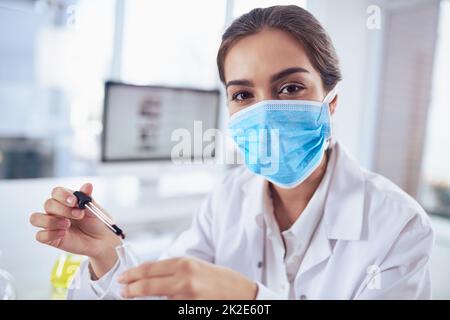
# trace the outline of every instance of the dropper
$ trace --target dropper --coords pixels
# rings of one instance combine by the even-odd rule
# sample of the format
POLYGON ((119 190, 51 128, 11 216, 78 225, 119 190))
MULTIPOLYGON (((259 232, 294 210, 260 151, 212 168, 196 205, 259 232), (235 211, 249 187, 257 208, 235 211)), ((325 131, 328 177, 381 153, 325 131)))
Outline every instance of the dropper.
POLYGON ((125 234, 123 232, 104 212, 92 202, 92 198, 84 193, 80 191, 76 191, 73 193, 77 199, 77 204, 79 209, 83 209, 87 208, 90 212, 106 225, 110 230, 123 239, 125 238, 125 234))

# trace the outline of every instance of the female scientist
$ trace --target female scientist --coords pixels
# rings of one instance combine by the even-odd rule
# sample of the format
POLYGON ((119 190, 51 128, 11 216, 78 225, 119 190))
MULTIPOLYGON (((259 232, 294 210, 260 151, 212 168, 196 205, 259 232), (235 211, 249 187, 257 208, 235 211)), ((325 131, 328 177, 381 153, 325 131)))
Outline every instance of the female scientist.
MULTIPOLYGON (((122 242, 98 220, 76 207, 76 199, 70 190, 60 187, 54 188, 51 198, 45 202, 45 213, 33 213, 30 219, 32 224, 43 229, 35 235, 38 241, 63 250, 90 257, 81 266, 76 278, 77 284, 68 295, 71 299, 126 298, 161 296, 175 299, 430 299, 429 259, 433 241, 433 234, 427 214, 415 201, 387 179, 363 169, 348 155, 343 146, 332 137, 332 117, 339 103, 335 85, 342 79, 335 50, 327 33, 311 14, 298 6, 276 6, 263 9, 255 9, 237 19, 224 33, 217 57, 220 78, 226 87, 230 115, 229 128, 238 147, 243 153, 246 166, 231 170, 214 192, 207 198, 194 218, 191 227, 180 236, 158 262, 148 262, 127 271, 119 261, 114 249, 122 242), (275 168, 267 165, 255 146, 266 148, 269 141, 273 152, 278 151, 275 168), (261 129, 271 130, 270 138, 251 139, 251 133, 261 129)), ((80 190, 91 195, 94 186, 85 183, 80 190)))

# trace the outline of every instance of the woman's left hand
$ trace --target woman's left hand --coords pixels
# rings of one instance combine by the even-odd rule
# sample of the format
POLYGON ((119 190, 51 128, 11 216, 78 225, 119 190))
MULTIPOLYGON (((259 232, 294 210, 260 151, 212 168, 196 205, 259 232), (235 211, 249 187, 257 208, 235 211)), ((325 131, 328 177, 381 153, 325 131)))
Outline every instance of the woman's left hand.
POLYGON ((125 285, 121 295, 125 298, 129 298, 149 296, 165 296, 171 299, 218 299, 222 300, 231 299, 255 299, 257 292, 257 284, 235 271, 196 259, 184 257, 170 259, 154 262, 147 262, 135 268, 130 269, 123 273, 118 279, 120 283, 125 285))

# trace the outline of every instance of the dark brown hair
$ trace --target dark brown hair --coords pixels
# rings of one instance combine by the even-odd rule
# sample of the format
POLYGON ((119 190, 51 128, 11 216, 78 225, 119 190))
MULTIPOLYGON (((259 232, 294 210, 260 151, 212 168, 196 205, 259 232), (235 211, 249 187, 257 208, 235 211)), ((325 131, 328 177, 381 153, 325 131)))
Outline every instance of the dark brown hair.
POLYGON ((295 5, 288 5, 286 6, 274 6, 266 8, 256 8, 238 18, 227 28, 222 37, 222 41, 217 56, 217 62, 219 74, 222 83, 225 83, 224 66, 225 57, 228 51, 234 43, 246 36, 254 34, 260 31, 264 28, 274 28, 287 32, 302 44, 314 68, 320 73, 324 88, 328 91, 332 89, 341 78, 338 58, 334 47, 330 38, 327 33, 315 17, 307 11, 295 5))

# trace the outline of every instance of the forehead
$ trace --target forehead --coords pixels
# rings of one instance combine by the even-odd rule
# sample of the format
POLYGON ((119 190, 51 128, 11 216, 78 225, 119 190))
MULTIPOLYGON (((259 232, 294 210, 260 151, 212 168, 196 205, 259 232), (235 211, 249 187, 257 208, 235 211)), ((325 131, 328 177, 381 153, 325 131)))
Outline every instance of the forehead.
POLYGON ((295 66, 302 67, 312 72, 313 69, 308 57, 301 43, 286 32, 274 29, 265 29, 257 33, 243 38, 237 41, 229 50, 225 58, 224 65, 225 81, 236 79, 251 79, 268 76, 280 70, 295 66))

